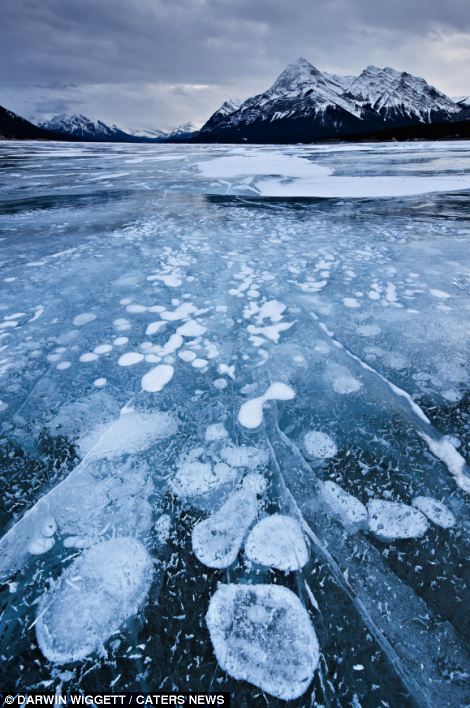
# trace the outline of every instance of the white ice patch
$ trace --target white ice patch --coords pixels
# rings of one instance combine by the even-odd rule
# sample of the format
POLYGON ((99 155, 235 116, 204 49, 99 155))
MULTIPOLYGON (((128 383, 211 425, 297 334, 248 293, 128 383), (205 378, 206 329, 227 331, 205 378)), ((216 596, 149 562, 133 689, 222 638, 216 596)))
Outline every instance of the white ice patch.
POLYGON ((159 411, 150 413, 143 413, 132 410, 123 412, 120 417, 110 425, 105 425, 103 433, 89 453, 92 458, 111 458, 125 454, 134 454, 150 447, 159 440, 175 434, 177 429, 177 421, 168 413, 159 411))
POLYGON ((355 376, 344 373, 335 375, 332 379, 333 388, 336 392, 344 395, 348 395, 356 392, 360 390, 362 386, 362 384, 355 376))
POLYGON ((208 364, 208 360, 201 358, 195 358, 191 363, 192 366, 197 369, 201 369, 205 368, 208 364))
POLYGON ((247 489, 253 492, 259 496, 263 495, 267 488, 267 481, 261 474, 253 472, 249 472, 243 479, 242 485, 244 489, 247 489))
POLYGON ((193 528, 192 537, 192 545, 194 553, 200 562, 211 568, 226 568, 234 563, 238 555, 242 543, 250 526, 256 517, 258 505, 255 492, 245 489, 239 489, 218 510, 208 518, 200 522, 193 528))
POLYGON ((28 552, 33 555, 41 555, 47 552, 54 546, 55 540, 53 537, 57 530, 57 525, 54 518, 50 516, 46 516, 38 526, 36 533, 28 545, 28 552))
POLYGON ((228 433, 225 427, 222 423, 217 423, 209 425, 206 429, 205 434, 205 439, 207 442, 211 442, 228 438, 228 433))
POLYGON ((220 585, 211 599, 206 617, 211 640, 217 660, 222 669, 235 679, 248 681, 267 693, 283 700, 293 700, 304 694, 311 682, 319 661, 319 646, 314 629, 307 612, 296 595, 288 589, 278 585, 231 585, 220 585))
POLYGON ((230 484, 234 484, 238 478, 238 474, 236 470, 224 463, 202 462, 200 458, 204 452, 203 448, 194 448, 181 460, 178 468, 170 483, 170 487, 173 493, 178 497, 191 499, 206 495, 230 484))
POLYGON ((357 328, 356 332, 362 336, 369 337, 377 336, 381 331, 380 327, 373 325, 362 325, 357 328))
POLYGON ((60 664, 79 661, 102 648, 103 643, 140 609, 148 593, 152 575, 152 562, 147 552, 140 542, 131 538, 114 538, 92 547, 71 564, 41 599, 38 609, 36 627, 37 641, 42 652, 49 661, 60 664))
POLYGON ((306 159, 287 155, 274 151, 264 151, 256 154, 243 154, 226 156, 198 163, 197 167, 205 177, 224 179, 248 175, 259 176, 269 176, 278 175, 284 177, 318 177, 322 178, 331 174, 332 170, 326 166, 318 165, 306 159))
POLYGON ((328 505, 332 510, 336 514, 348 522, 354 524, 360 524, 366 522, 368 518, 368 513, 365 505, 352 495, 347 492, 335 482, 331 481, 325 481, 322 485, 322 490, 323 496, 328 505))
POLYGON ((333 457, 337 454, 338 450, 334 440, 326 433, 319 431, 308 431, 304 436, 303 443, 307 457, 325 459, 333 457))
POLYGON ((439 526, 446 529, 454 526, 456 522, 455 516, 445 504, 431 497, 422 496, 418 496, 413 499, 412 504, 427 517, 430 521, 439 526))
POLYGON ((83 363, 89 363, 97 360, 99 356, 95 353, 91 352, 86 352, 88 353, 85 353, 79 357, 79 361, 83 363))
POLYGON ((112 322, 117 331, 126 331, 130 329, 131 329, 132 325, 131 324, 127 319, 123 318, 118 318, 112 322))
POLYGON ((154 393, 159 392, 170 382, 174 374, 174 369, 171 365, 163 364, 155 367, 148 372, 142 377, 141 384, 143 390, 154 393))
POLYGON ((327 177, 297 179, 288 181, 284 179, 269 179, 257 180, 256 187, 261 196, 269 197, 356 198, 386 198, 417 195, 435 192, 445 192, 466 190, 470 189, 470 176, 429 176, 425 177, 405 176, 373 176, 369 177, 347 176, 331 176, 327 177))
POLYGON ((290 329, 294 323, 280 322, 278 323, 266 326, 262 326, 248 325, 247 330, 250 334, 255 336, 260 335, 273 342, 278 343, 281 333, 290 329))
POLYGON ((151 336, 155 334, 162 328, 168 324, 164 321, 158 320, 150 323, 147 327, 145 332, 146 336, 151 336))
POLYGON ((345 307, 352 308, 359 308, 362 306, 361 305, 357 299, 349 297, 345 297, 344 299, 343 297, 343 303, 345 307))
POLYGON ((266 465, 269 459, 269 455, 266 449, 249 446, 230 446, 222 449, 220 453, 222 459, 228 464, 233 467, 245 467, 251 469, 255 469, 260 466, 266 465))
POLYGON ((180 348, 183 344, 183 338, 181 335, 174 333, 169 338, 162 347, 157 347, 156 350, 159 356, 163 358, 173 353, 180 348))
POLYGON ((247 558, 258 564, 284 571, 292 571, 301 569, 308 562, 309 556, 308 550, 301 527, 295 518, 280 514, 274 514, 259 521, 249 534, 245 547, 247 558))
POLYGON ((172 321, 176 321, 184 319, 190 315, 197 312, 197 308, 190 303, 183 303, 177 307, 174 311, 162 311, 160 315, 163 320, 172 321))
POLYGON ((418 509, 399 502, 395 502, 380 500, 370 500, 367 506, 369 517, 369 528, 377 537, 383 540, 388 540, 418 538, 424 535, 428 529, 428 523, 426 518, 418 509))
POLYGON ((267 401, 274 400, 286 401, 291 400, 295 397, 295 392, 289 385, 279 382, 275 382, 269 386, 264 394, 243 403, 239 410, 238 419, 239 423, 244 427, 250 429, 254 429, 261 425, 263 421, 263 406, 267 401))
POLYGON ((430 293, 435 297, 441 299, 446 299, 451 297, 449 293, 446 292, 439 289, 430 288, 430 293))
POLYGON ((144 355, 138 352, 127 352, 119 357, 118 361, 118 365, 125 367, 132 366, 141 362, 144 360, 144 355))
POLYGON ((74 318, 73 322, 74 326, 83 326, 97 319, 95 314, 90 312, 86 312, 78 315, 74 318))
POLYGON ((189 320, 182 325, 178 327, 176 331, 180 335, 184 337, 189 337, 193 338, 201 336, 205 334, 206 328, 194 320, 189 320))
POLYGON ((27 550, 32 555, 41 555, 49 551, 53 547, 55 542, 54 538, 38 537, 33 539, 29 544, 27 550))
POLYGON ((265 319, 269 319, 273 322, 281 322, 283 314, 286 308, 286 305, 276 300, 271 300, 264 303, 259 309, 257 316, 257 320, 261 323, 265 319))
POLYGON ((465 471, 465 461, 461 454, 456 449, 448 437, 444 437, 439 440, 434 439, 424 433, 418 432, 426 443, 433 454, 445 464, 455 480, 458 486, 465 492, 470 493, 470 477, 465 471))

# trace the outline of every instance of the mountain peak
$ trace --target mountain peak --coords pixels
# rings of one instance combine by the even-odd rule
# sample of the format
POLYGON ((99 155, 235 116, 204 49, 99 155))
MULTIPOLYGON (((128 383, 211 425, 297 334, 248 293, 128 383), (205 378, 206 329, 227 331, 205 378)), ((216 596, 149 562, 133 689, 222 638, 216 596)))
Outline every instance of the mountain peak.
POLYGON ((270 89, 277 93, 284 93, 292 90, 296 90, 301 86, 313 82, 319 77, 324 77, 320 71, 304 58, 300 57, 295 61, 289 64, 280 74, 270 89))

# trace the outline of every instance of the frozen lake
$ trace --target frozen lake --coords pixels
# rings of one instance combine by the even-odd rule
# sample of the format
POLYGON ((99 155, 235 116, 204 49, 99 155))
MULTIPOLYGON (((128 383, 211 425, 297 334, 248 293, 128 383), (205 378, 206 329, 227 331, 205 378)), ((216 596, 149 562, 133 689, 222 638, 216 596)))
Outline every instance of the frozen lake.
POLYGON ((317 146, 125 145, 0 142, 0 474, 2 495, 0 557, 0 689, 73 690, 227 690, 236 706, 388 706, 460 706, 469 702, 469 589, 469 452, 470 142, 317 146))

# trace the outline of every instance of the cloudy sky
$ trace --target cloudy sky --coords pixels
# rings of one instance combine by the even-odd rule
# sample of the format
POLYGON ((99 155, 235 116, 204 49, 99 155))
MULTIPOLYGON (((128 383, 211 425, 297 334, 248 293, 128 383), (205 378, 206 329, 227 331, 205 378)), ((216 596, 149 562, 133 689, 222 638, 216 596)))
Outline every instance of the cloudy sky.
POLYGON ((418 74, 451 96, 470 94, 470 0, 10 0, 0 0, 0 104, 28 117, 37 114, 51 115, 62 112, 81 112, 127 128, 169 128, 186 121, 201 123, 229 96, 244 98, 267 88, 287 64, 302 55, 319 68, 338 73, 355 74, 369 64, 392 67, 418 74))

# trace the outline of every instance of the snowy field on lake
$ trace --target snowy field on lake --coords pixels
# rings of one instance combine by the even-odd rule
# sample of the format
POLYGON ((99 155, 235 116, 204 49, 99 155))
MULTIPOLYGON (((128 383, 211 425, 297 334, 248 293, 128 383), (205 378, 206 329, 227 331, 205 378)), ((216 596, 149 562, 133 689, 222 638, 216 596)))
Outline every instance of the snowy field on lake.
POLYGON ((470 703, 469 614, 469 447, 470 142, 305 146, 142 145, 0 142, 0 689, 4 691, 231 691, 233 706, 412 706, 461 706, 470 703))

